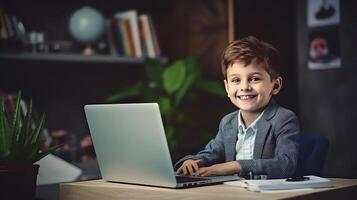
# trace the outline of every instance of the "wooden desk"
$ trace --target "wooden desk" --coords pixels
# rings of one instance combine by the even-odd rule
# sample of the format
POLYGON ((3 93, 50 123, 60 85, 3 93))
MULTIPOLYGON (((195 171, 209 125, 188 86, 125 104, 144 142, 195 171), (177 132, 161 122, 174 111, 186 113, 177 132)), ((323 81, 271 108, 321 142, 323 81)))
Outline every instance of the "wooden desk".
POLYGON ((124 184, 106 182, 102 180, 84 181, 82 182, 66 183, 60 185, 60 200, 94 200, 101 199, 99 200, 123 199, 127 200, 134 199, 175 199, 179 200, 183 199, 187 200, 194 199, 211 200, 236 199, 261 199, 265 200, 278 199, 331 199, 356 199, 357 195, 357 179, 339 179, 333 178, 332 180, 335 187, 294 192, 268 193, 260 193, 248 191, 246 189, 222 184, 185 189, 170 189, 164 188, 143 186, 124 184))

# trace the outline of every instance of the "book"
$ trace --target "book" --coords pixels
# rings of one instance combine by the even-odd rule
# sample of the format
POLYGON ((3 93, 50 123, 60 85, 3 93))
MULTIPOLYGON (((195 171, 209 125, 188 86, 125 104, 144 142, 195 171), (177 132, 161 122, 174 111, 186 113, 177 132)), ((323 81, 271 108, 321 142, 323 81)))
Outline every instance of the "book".
POLYGON ((105 22, 107 38, 109 49, 110 55, 115 56, 117 53, 117 48, 116 41, 117 43, 117 38, 114 37, 117 37, 116 32, 114 32, 112 24, 112 20, 108 19, 106 19, 105 22))
POLYGON ((13 25, 11 20, 11 16, 7 15, 9 14, 4 13, 3 15, 5 27, 6 27, 7 33, 8 38, 12 38, 15 37, 15 33, 13 25))
POLYGON ((154 58, 158 55, 155 54, 155 49, 153 40, 152 33, 150 29, 150 27, 149 18, 147 14, 143 14, 139 16, 139 19, 141 22, 144 34, 145 41, 146 45, 145 45, 147 49, 147 56, 150 58, 154 58))
POLYGON ((153 40, 153 44, 155 52, 155 56, 157 57, 161 55, 161 51, 157 35, 153 20, 151 15, 149 14, 147 14, 148 18, 149 25, 152 39, 153 40))
POLYGON ((262 192, 260 191, 281 190, 303 189, 316 188, 333 187, 332 181, 328 179, 316 176, 306 176, 306 180, 298 181, 289 181, 286 179, 279 179, 257 180, 245 180, 239 181, 227 182, 224 184, 236 186, 243 187, 251 191, 262 192))
POLYGON ((121 40, 123 44, 124 53, 125 53, 124 55, 128 56, 132 56, 134 54, 133 50, 130 45, 129 36, 129 31, 126 29, 128 28, 125 24, 125 20, 118 20, 119 26, 119 30, 121 34, 121 40))
POLYGON ((148 53, 147 52, 147 48, 145 38, 145 34, 143 26, 143 24, 142 20, 139 19, 139 24, 140 40, 142 48, 142 53, 144 57, 147 57, 148 53))
POLYGON ((138 57, 142 57, 142 50, 140 40, 139 30, 138 21, 138 15, 136 10, 129 10, 127 11, 126 11, 115 14, 114 18, 125 20, 126 18, 129 22, 130 26, 130 30, 133 42, 134 49, 133 51, 135 56, 138 57))
POLYGON ((128 41, 127 42, 129 46, 130 52, 129 56, 136 56, 135 44, 134 43, 132 30, 130 26, 130 21, 128 19, 124 19, 124 24, 126 33, 126 37, 128 41))
POLYGON ((7 39, 8 37, 8 33, 5 22, 5 14, 0 8, 0 39, 7 39))
POLYGON ((119 19, 114 18, 112 19, 111 20, 111 32, 113 39, 113 43, 117 53, 120 56, 124 56, 125 54, 125 49, 122 37, 122 30, 120 28, 120 24, 119 19))

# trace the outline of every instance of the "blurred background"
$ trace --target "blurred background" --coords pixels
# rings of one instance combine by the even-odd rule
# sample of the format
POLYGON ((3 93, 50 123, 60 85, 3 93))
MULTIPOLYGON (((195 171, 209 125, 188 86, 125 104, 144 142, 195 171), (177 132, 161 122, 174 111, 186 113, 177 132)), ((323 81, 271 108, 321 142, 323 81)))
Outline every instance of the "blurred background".
POLYGON ((33 98, 34 106, 38 113, 47 112, 46 122, 45 145, 65 144, 58 154, 61 158, 82 168, 87 174, 83 179, 100 177, 90 136, 83 109, 84 104, 101 103, 142 102, 156 101, 160 103, 160 107, 168 112, 163 116, 170 146, 173 162, 184 155, 197 153, 216 133, 221 117, 235 109, 224 95, 223 80, 220 69, 220 54, 229 41, 252 35, 271 44, 280 50, 282 58, 283 89, 277 98, 280 104, 294 111, 299 117, 302 131, 318 133, 328 138, 330 145, 323 173, 325 177, 336 177, 357 178, 357 144, 356 123, 357 80, 355 76, 357 72, 357 38, 357 16, 354 11, 357 6, 354 0, 297 0, 293 1, 275 0, 260 1, 256 0, 166 0, 143 0, 99 1, 95 0, 26 2, 17 0, 3 0, 0 4, 0 92, 4 95, 11 95, 22 89, 24 101, 33 98), (160 78, 163 70, 179 65, 187 70, 182 77, 182 83, 188 80, 190 73, 197 75, 179 100, 175 92, 168 94, 160 78), (137 30, 132 29, 131 19, 136 19, 137 30), (143 93, 149 89, 153 93, 143 93))

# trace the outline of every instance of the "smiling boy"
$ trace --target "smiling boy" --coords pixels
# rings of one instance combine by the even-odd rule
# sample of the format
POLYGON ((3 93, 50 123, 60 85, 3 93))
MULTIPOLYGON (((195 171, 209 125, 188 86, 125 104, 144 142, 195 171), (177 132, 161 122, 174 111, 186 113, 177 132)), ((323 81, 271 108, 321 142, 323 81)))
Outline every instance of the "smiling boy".
POLYGON ((298 120, 296 116, 293 112, 278 105, 272 97, 278 94, 282 86, 282 77, 279 75, 278 52, 272 45, 259 40, 253 36, 249 36, 240 40, 230 43, 223 53, 222 62, 222 71, 224 78, 224 85, 230 101, 239 109, 227 115, 221 120, 217 136, 206 145, 205 149, 199 152, 195 155, 190 155, 183 158, 176 163, 177 174, 199 176, 230 175, 235 174, 244 177, 251 173, 258 175, 266 174, 268 178, 282 178, 291 176, 295 171, 297 163, 298 153, 298 140, 299 127, 298 120))

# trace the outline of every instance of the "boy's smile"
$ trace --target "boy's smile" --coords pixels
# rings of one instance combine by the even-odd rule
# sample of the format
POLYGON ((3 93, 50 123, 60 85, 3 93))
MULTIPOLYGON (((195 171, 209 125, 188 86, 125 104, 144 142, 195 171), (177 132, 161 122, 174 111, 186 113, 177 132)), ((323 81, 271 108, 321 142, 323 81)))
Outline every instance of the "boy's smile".
POLYGON ((239 95, 238 98, 242 100, 250 100, 256 97, 258 95, 239 95))
POLYGON ((234 62, 231 66, 227 68, 227 80, 224 80, 225 87, 228 95, 232 103, 239 108, 240 108, 242 115, 257 115, 261 113, 270 100, 272 95, 274 95, 278 93, 281 87, 282 80, 280 76, 272 80, 270 76, 266 70, 262 66, 258 66, 253 62, 246 66, 240 62, 234 62))

